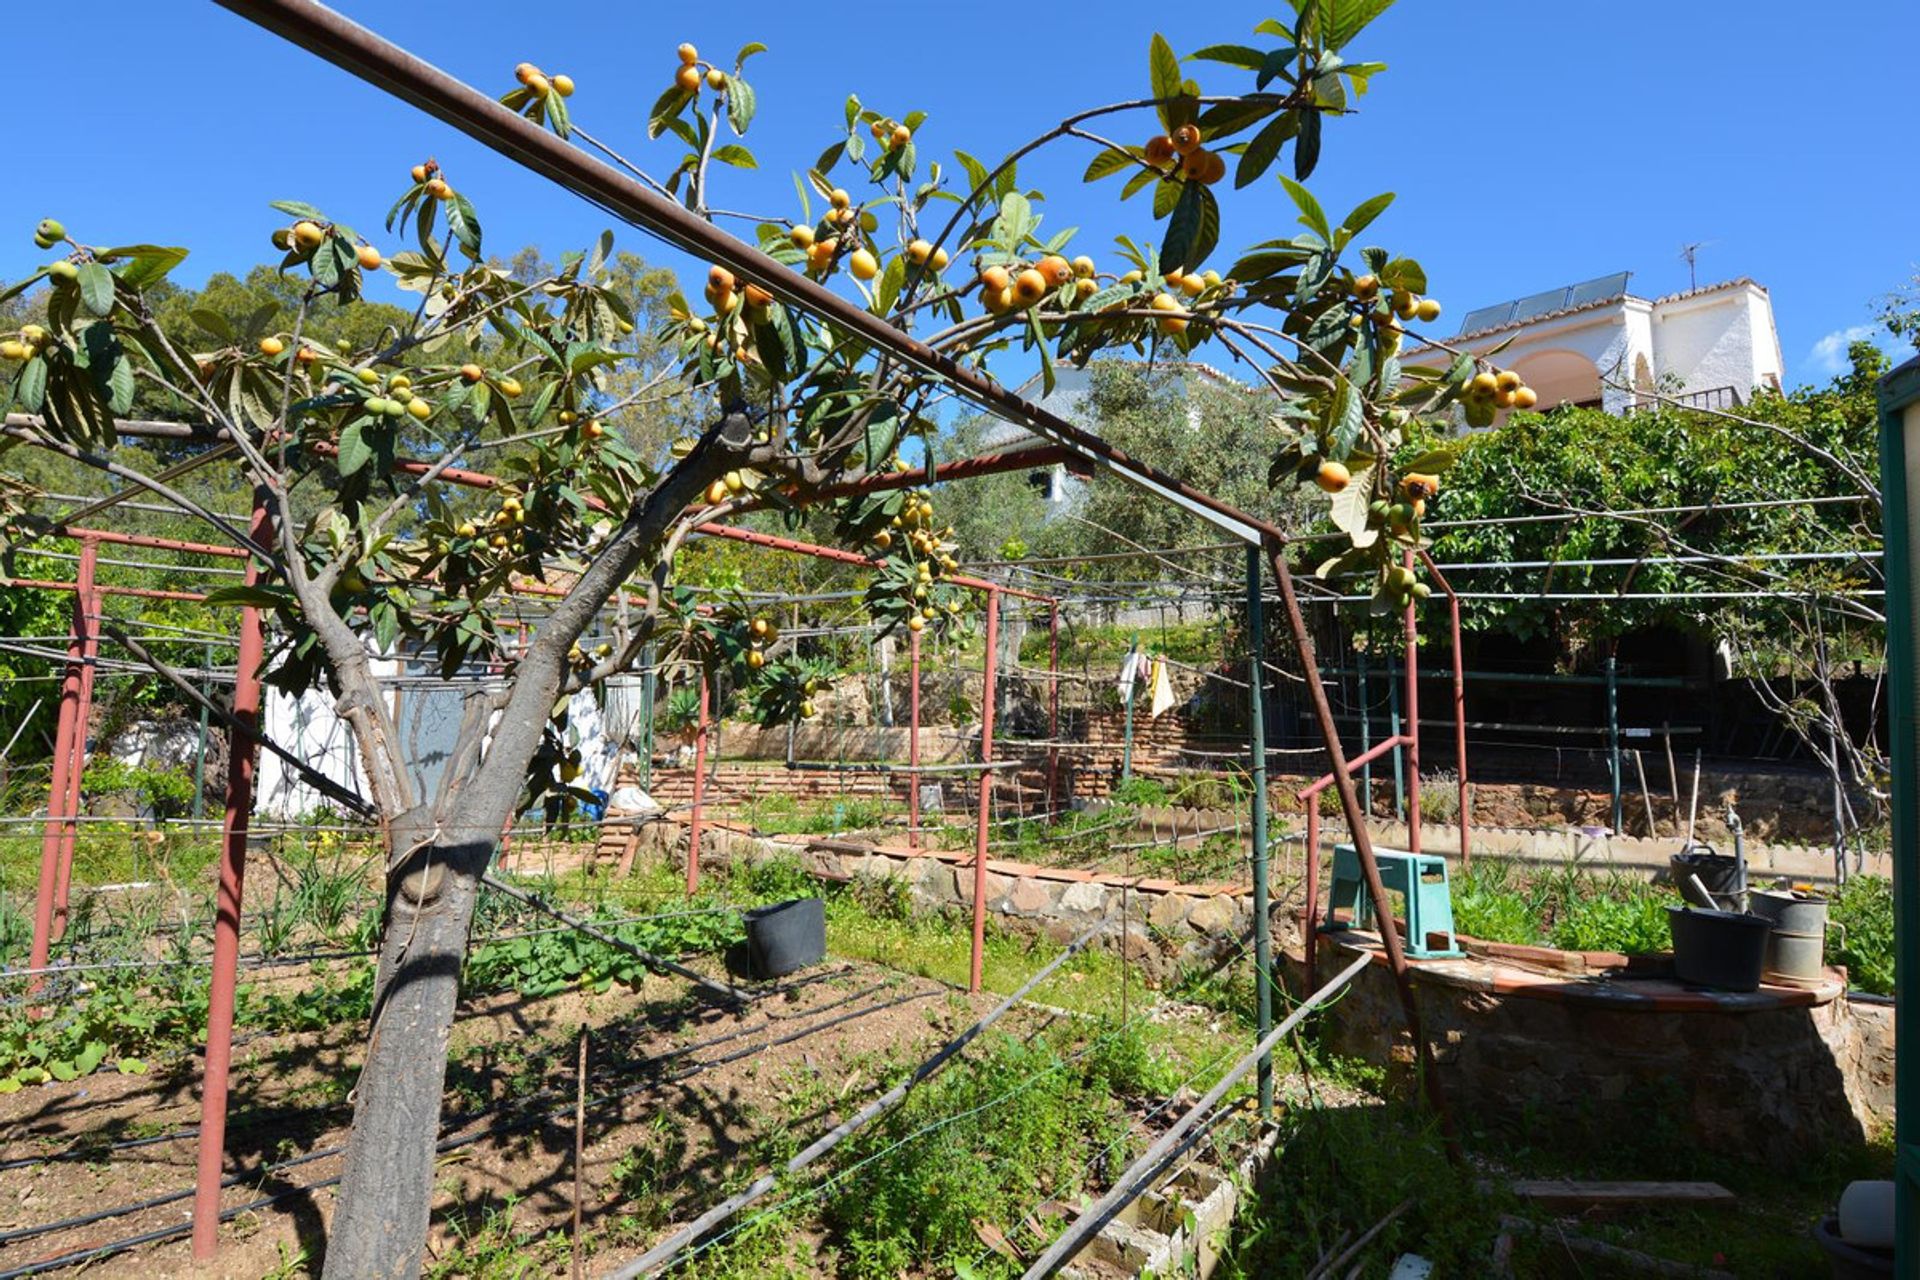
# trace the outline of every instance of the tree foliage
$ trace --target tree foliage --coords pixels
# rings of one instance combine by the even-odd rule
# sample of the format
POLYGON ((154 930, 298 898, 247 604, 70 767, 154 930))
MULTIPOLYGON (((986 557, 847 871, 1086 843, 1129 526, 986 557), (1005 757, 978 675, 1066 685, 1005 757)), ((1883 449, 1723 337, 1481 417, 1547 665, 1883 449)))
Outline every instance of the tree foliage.
MULTIPOLYGON (((820 527, 871 557, 863 605, 882 625, 949 637, 967 629, 952 536, 923 490, 849 488, 938 439, 936 413, 951 389, 786 300, 800 271, 960 364, 984 373, 1018 349, 1050 385, 1060 365, 1112 354, 1239 361, 1267 393, 1267 416, 1235 415, 1226 443, 1241 457, 1263 457, 1272 487, 1319 485, 1350 547, 1341 567, 1367 570, 1385 604, 1414 594, 1398 556, 1420 541, 1420 498, 1441 458, 1404 475, 1387 461, 1424 419, 1491 413, 1495 373, 1468 355, 1433 370, 1399 363, 1405 336, 1439 314, 1418 261, 1360 239, 1392 195, 1329 213, 1303 184, 1322 161, 1324 136, 1384 69, 1346 52, 1385 0, 1296 0, 1292 15, 1260 23, 1250 44, 1208 45, 1185 62, 1156 34, 1145 58, 1147 96, 1080 111, 990 166, 961 149, 945 164, 926 143, 924 112, 847 100, 798 182, 795 210, 748 216, 757 249, 711 267, 699 296, 667 295, 614 251, 612 234, 553 263, 489 259, 483 214, 434 161, 415 165, 383 219, 349 224, 336 209, 278 198, 275 265, 221 286, 216 305, 170 309, 164 282, 187 254, 180 246, 87 243, 50 218, 34 230, 52 262, 0 290, 0 305, 45 285, 45 313, 0 338, 6 402, 28 418, 6 428, 0 450, 38 449, 143 488, 250 554, 259 581, 215 590, 210 601, 272 615, 271 680, 294 689, 329 688, 358 748, 366 805, 388 842, 386 912, 369 1044, 327 1264, 329 1275, 406 1275, 418 1269, 432 1187, 435 1098, 478 886, 511 814, 570 788, 564 714, 571 695, 630 668, 649 644, 725 678, 768 724, 807 714, 810 672, 743 595, 699 592, 673 572, 696 527, 754 510, 791 528, 820 527), (1087 181, 1119 177, 1150 236, 1120 238, 1115 267, 1072 252, 1075 232, 1018 173, 1023 156, 1059 141, 1094 148, 1087 181), (433 794, 421 794, 371 657, 399 650, 470 678, 460 729, 433 794), (132 465, 117 428, 146 397, 164 402, 257 505, 243 522, 132 465), (1226 254, 1230 210, 1214 189, 1231 167, 1236 188, 1268 175, 1282 155, 1299 229, 1226 254), (406 308, 356 311, 375 271, 410 296, 406 308), (670 441, 609 428, 657 409, 678 434, 670 441), (1153 117, 1140 144, 1095 132, 1132 112, 1153 117), (1207 92, 1187 72, 1204 62, 1225 91, 1207 92), (459 475, 475 459, 493 479, 459 475)), ((711 220, 719 175, 760 164, 744 139, 763 104, 745 74, 753 43, 717 66, 688 46, 646 123, 664 179, 584 134, 568 78, 522 63, 501 102, 711 220)), ((15 486, 0 486, 0 521, 16 539, 44 534, 15 486)), ((1165 437, 1169 453, 1206 483, 1205 448, 1165 437)))
POLYGON ((1794 596, 1846 598, 1880 586, 1876 553, 1880 545, 1875 381, 1887 365, 1873 346, 1856 344, 1853 369, 1823 387, 1757 395, 1733 417, 1667 408, 1619 416, 1571 407, 1513 416, 1498 434, 1467 436, 1434 511, 1451 526, 1436 531, 1432 553, 1438 562, 1493 566, 1450 573, 1456 589, 1513 597, 1464 602, 1462 623, 1471 629, 1501 629, 1523 639, 1546 637, 1566 653, 1597 648, 1629 631, 1668 626, 1721 640, 1744 634, 1789 634, 1783 613, 1797 609, 1794 596), (1555 593, 1616 593, 1618 598, 1589 600, 1527 599, 1555 593), (1755 559, 1780 554, 1844 557, 1787 562, 1755 559), (1617 560, 1597 567, 1555 566, 1553 561, 1617 560), (1724 593, 1727 598, 1693 598, 1688 593, 1724 593))

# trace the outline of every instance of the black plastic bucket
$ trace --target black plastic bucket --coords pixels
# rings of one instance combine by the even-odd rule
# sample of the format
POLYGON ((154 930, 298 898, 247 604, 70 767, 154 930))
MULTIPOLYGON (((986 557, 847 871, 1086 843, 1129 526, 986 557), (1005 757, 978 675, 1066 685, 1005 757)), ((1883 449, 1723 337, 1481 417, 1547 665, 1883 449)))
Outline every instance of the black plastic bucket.
POLYGON ((1676 978, 1689 985, 1748 993, 1759 987, 1767 939, 1772 927, 1771 921, 1757 916, 1672 905, 1668 909, 1676 978))
POLYGON ((1716 853, 1704 846, 1696 846, 1670 857, 1669 874, 1675 886, 1683 886, 1690 875, 1697 877, 1722 910, 1737 911, 1744 908, 1743 896, 1747 889, 1744 868, 1736 857, 1716 853))
POLYGON ((1876 1280, 1894 1275, 1894 1258, 1891 1250, 1870 1249, 1852 1244, 1840 1237, 1837 1216, 1829 1215, 1814 1225, 1812 1232, 1814 1240, 1827 1255, 1834 1280, 1876 1280))
POLYGON ((744 912, 750 973, 757 979, 774 978, 819 963, 825 956, 824 899, 814 897, 788 901, 752 909, 744 912))

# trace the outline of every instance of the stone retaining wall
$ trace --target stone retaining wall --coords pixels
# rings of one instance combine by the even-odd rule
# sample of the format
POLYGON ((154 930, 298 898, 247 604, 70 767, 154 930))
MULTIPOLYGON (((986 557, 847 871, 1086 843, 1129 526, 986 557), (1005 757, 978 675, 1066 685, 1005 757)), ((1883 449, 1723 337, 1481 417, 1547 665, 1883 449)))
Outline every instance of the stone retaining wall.
MULTIPOLYGON (((1113 923, 1098 945, 1124 953, 1152 983, 1174 980, 1183 968, 1205 967, 1235 953, 1252 930, 1251 889, 1238 884, 1183 885, 1170 881, 988 859, 985 898, 991 915, 1014 927, 1038 931, 1063 944, 1103 918, 1113 923)), ((775 857, 798 857, 809 872, 830 881, 896 880, 905 884, 915 911, 971 914, 973 898, 972 851, 917 850, 826 839, 760 837, 722 822, 703 826, 702 866, 741 860, 748 864, 775 857)), ((671 822, 643 826, 638 836, 638 848, 685 862, 685 827, 671 822)))
MULTIPOLYGON (((1593 984, 1583 975, 1545 976, 1538 966, 1494 968, 1487 980, 1450 976, 1439 964, 1469 970, 1461 961, 1416 964, 1418 1002, 1454 1106, 1477 1123, 1520 1126, 1534 1141, 1555 1130, 1585 1142, 1668 1123, 1676 1143, 1780 1165, 1873 1134, 1893 1120, 1893 1007, 1808 992, 1720 998, 1686 991, 1657 997, 1628 984, 1593 984)), ((1152 987, 1237 958, 1252 927, 1251 892, 1245 884, 1194 885, 989 859, 986 880, 987 907, 1002 922, 1065 942, 1103 918, 1113 922, 1099 944, 1125 954, 1152 987)), ((866 880, 901 882, 915 911, 970 914, 973 882, 972 851, 921 850, 820 839, 768 839, 717 822, 703 839, 702 864, 796 856, 816 876, 844 883, 866 880)), ((1403 1087, 1414 1087, 1415 1059, 1390 973, 1379 963, 1361 973, 1323 1019, 1329 1049, 1384 1066, 1403 1087)), ((641 828, 640 845, 660 856, 685 858, 685 827, 662 821, 641 828)), ((1295 990, 1303 979, 1292 912, 1275 918, 1276 949, 1287 955, 1295 990)), ((1322 975, 1341 963, 1336 941, 1323 937, 1322 975)))
MULTIPOLYGON (((1468 1122, 1512 1129, 1532 1141, 1604 1142, 1623 1132, 1656 1142, 1667 1124, 1673 1144, 1783 1167, 1834 1148, 1858 1144, 1893 1122, 1893 1011, 1890 1006, 1841 998, 1793 1007, 1751 1007, 1730 998, 1725 1012, 1662 1009, 1657 1001, 1566 999, 1533 983, 1526 991, 1460 983, 1416 966, 1415 988, 1424 1031, 1432 1044, 1450 1104, 1468 1122)), ((1382 963, 1364 969, 1322 1017, 1323 1037, 1330 1050, 1385 1067, 1400 1087, 1417 1090, 1417 1062, 1391 974, 1382 963)), ((1353 954, 1328 938, 1322 942, 1321 975, 1349 962, 1353 954)), ((1298 954, 1288 955, 1294 979, 1302 979, 1298 954)))

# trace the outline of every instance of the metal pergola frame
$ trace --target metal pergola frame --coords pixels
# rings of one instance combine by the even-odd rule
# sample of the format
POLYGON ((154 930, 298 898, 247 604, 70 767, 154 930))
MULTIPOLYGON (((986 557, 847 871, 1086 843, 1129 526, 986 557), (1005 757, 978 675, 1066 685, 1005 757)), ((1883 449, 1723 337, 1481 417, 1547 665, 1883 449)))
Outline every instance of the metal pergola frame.
MULTIPOLYGON (((875 351, 950 385, 960 398, 1041 438, 1043 447, 837 485, 820 496, 831 497, 1060 462, 1113 475, 1190 514, 1247 549, 1246 601, 1256 645, 1263 635, 1262 577, 1274 573, 1332 769, 1328 782, 1339 792, 1375 909, 1380 941, 1422 1064, 1422 1077, 1453 1156, 1459 1149, 1420 1021, 1408 968, 1285 554, 1290 539, 1280 528, 1165 474, 943 354, 616 171, 499 103, 312 0, 216 0, 224 7, 399 97, 621 219, 687 252, 730 266, 790 305, 870 344, 875 351)), ((193 1232, 193 1256, 204 1261, 216 1253, 241 898, 259 703, 265 620, 249 605, 241 613, 227 802, 223 836, 193 1232)), ((100 542, 245 559, 247 550, 60 525, 54 532, 81 540, 80 572, 73 584, 45 583, 76 592, 76 625, 60 712, 68 739, 56 750, 54 795, 75 814, 84 752, 84 704, 99 645, 91 622, 109 589, 92 581, 100 542)), ((1272 1033, 1270 918, 1262 678, 1249 680, 1254 778, 1252 814, 1259 1042, 1272 1033)), ((72 823, 49 815, 36 920, 36 968, 45 960, 63 868, 71 868, 72 823)), ((981 763, 991 764, 994 664, 1000 598, 1009 594, 1049 603, 1057 630, 1058 598, 983 579, 956 577, 951 582, 986 593, 987 648, 981 763)), ((988 802, 994 771, 983 767, 975 860, 973 986, 980 981, 988 802)), ((704 525, 698 532, 851 563, 874 565, 868 557, 720 525, 704 525)), ((182 424, 139 424, 126 435, 218 441, 218 432, 182 424)), ((272 544, 268 507, 257 497, 247 538, 255 548, 272 544)), ((436 479, 485 490, 500 482, 484 472, 446 468, 436 479)), ((134 495, 130 488, 84 508, 93 514, 134 495)), ((1271 1101, 1270 1056, 1263 1056, 1261 1102, 1271 1101)), ((689 856, 689 887, 697 875, 698 817, 689 856)), ((430 464, 403 459, 397 471, 424 475, 430 464)), ((263 566, 249 558, 245 581, 256 582, 263 566)), ((563 590, 528 586, 529 594, 564 595, 563 590)), ((1265 668, 1257 647, 1250 671, 1265 668)))

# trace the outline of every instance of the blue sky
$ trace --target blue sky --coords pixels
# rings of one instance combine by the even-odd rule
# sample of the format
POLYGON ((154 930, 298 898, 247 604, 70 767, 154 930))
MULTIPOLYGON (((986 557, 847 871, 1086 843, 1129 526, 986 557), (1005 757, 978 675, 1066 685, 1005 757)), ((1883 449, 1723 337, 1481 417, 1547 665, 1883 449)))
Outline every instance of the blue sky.
MULTIPOLYGON (((1909 0, 1853 0, 1821 9, 1816 27, 1805 5, 1717 0, 1542 3, 1537 0, 1403 0, 1348 49, 1352 56, 1391 64, 1354 117, 1332 123, 1314 189, 1334 215, 1382 189, 1400 196, 1368 237, 1421 260, 1451 319, 1476 306, 1625 268, 1645 297, 1687 287, 1681 245, 1699 241, 1701 282, 1749 275, 1771 288, 1790 382, 1824 379, 1847 334, 1870 326, 1873 300, 1920 270, 1920 177, 1898 142, 1911 110, 1910 55, 1920 44, 1920 7, 1909 0)), ((53 213, 91 244, 144 239, 192 246, 185 281, 269 258, 273 198, 301 198, 370 231, 406 182, 405 169, 431 152, 480 209, 491 251, 535 242, 550 252, 591 243, 604 214, 206 0, 162 5, 113 4, 111 29, 82 38, 66 5, 19 5, 8 17, 12 62, 13 101, 34 107, 9 130, 10 179, 0 191, 0 277, 13 278, 43 260, 29 240, 32 222, 53 213)), ((762 109, 748 140, 764 166, 725 189, 735 206, 792 212, 791 172, 831 141, 847 91, 891 114, 928 110, 921 147, 996 157, 1075 109, 1145 93, 1147 36, 1162 29, 1182 54, 1210 42, 1242 41, 1283 4, 1024 3, 1013 9, 891 7, 868 21, 806 5, 639 3, 341 0, 344 12, 473 83, 500 92, 523 57, 576 78, 575 116, 643 162, 671 168, 667 145, 644 142, 643 114, 670 76, 681 39, 723 57, 751 38, 771 46, 748 66, 762 109), (996 14, 1018 14, 1017 27, 990 28, 996 14)), ((1119 205, 1117 182, 1082 187, 1085 146, 1069 143, 1021 170, 1050 196, 1047 227, 1080 226, 1078 245, 1102 258, 1115 232, 1154 236, 1145 200, 1119 205)), ((1294 211, 1272 179, 1225 199, 1224 245, 1285 233, 1294 211)), ((624 227, 620 242, 684 270, 687 263, 624 227)), ((1202 87, 1228 89, 1244 74, 1199 63, 1202 87)), ((1145 139, 1144 117, 1111 133, 1145 139)))

